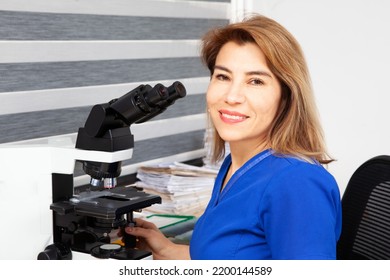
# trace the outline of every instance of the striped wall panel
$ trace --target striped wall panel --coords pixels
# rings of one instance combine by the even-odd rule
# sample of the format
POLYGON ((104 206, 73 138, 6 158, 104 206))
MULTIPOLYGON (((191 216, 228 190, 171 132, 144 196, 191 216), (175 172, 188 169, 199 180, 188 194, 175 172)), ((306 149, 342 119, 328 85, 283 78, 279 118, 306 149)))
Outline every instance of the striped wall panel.
MULTIPOLYGON (((131 126, 135 141, 133 158, 125 162, 122 175, 134 173, 138 165, 148 162, 174 160, 186 161, 204 155, 204 131, 206 124, 204 95, 208 82, 208 72, 199 61, 199 39, 207 29, 229 22, 231 5, 229 1, 104 0, 97 1, 89 0, 68 1, 54 0, 1 0, 0 8, 0 145, 18 142, 32 143, 36 140, 54 138, 69 135, 75 136, 79 127, 83 125, 92 106, 119 97, 141 84, 153 85, 160 82, 167 85, 178 79, 186 86, 188 93, 184 99, 179 100, 164 113, 145 123, 131 126)), ((81 184, 85 179, 76 164, 75 181, 81 184)))

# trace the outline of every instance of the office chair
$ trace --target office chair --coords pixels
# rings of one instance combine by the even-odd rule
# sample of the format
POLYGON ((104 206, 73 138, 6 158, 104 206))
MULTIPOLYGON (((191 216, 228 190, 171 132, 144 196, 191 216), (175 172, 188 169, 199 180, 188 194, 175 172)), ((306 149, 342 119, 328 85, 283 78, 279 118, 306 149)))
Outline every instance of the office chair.
POLYGON ((371 158, 360 166, 353 174, 347 186, 344 194, 342 198, 342 216, 343 220, 342 233, 337 245, 337 259, 378 259, 390 259, 390 156, 384 155, 371 158))

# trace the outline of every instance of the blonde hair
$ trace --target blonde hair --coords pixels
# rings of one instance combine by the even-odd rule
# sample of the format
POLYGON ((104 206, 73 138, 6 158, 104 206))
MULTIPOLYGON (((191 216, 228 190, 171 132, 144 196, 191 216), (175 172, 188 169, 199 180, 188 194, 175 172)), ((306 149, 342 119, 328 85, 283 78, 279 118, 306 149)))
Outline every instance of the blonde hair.
MULTIPOLYGON (((322 128, 320 124, 308 69, 301 47, 294 37, 282 26, 272 19, 259 15, 253 15, 240 22, 213 29, 206 33, 202 39, 201 59, 213 75, 216 58, 223 45, 232 41, 238 44, 255 43, 265 55, 268 66, 280 82, 282 90, 282 96, 278 111, 268 135, 270 146, 277 154, 294 156, 311 161, 317 161, 323 165, 334 161, 327 154, 322 128)), ((216 162, 225 156, 225 143, 211 123, 214 133, 214 140, 211 161, 216 162)))

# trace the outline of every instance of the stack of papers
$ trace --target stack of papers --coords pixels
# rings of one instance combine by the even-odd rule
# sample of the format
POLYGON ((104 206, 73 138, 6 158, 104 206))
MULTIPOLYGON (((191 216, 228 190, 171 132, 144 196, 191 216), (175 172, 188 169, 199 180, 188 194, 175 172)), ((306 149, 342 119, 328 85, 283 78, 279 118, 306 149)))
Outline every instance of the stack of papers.
POLYGON ((137 174, 138 181, 136 182, 136 186, 142 188, 145 192, 158 195, 162 198, 162 203, 153 205, 145 209, 153 213, 187 215, 193 215, 197 216, 203 212, 210 198, 215 179, 218 171, 205 167, 198 167, 177 162, 148 166, 143 166, 138 169, 137 174))

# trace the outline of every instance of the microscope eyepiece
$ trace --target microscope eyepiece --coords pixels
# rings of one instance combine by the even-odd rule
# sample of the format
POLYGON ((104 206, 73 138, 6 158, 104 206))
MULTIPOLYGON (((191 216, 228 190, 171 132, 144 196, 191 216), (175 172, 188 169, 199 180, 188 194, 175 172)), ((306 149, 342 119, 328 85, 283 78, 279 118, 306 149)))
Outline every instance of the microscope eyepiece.
POLYGON ((186 96, 186 90, 184 86, 181 82, 177 81, 172 84, 172 85, 168 87, 169 97, 169 99, 175 100, 179 98, 182 98, 186 96))
POLYGON ((159 106, 163 102, 168 99, 169 95, 168 90, 166 87, 161 84, 157 84, 150 90, 146 92, 145 91, 144 98, 146 102, 150 107, 154 107, 159 106))

